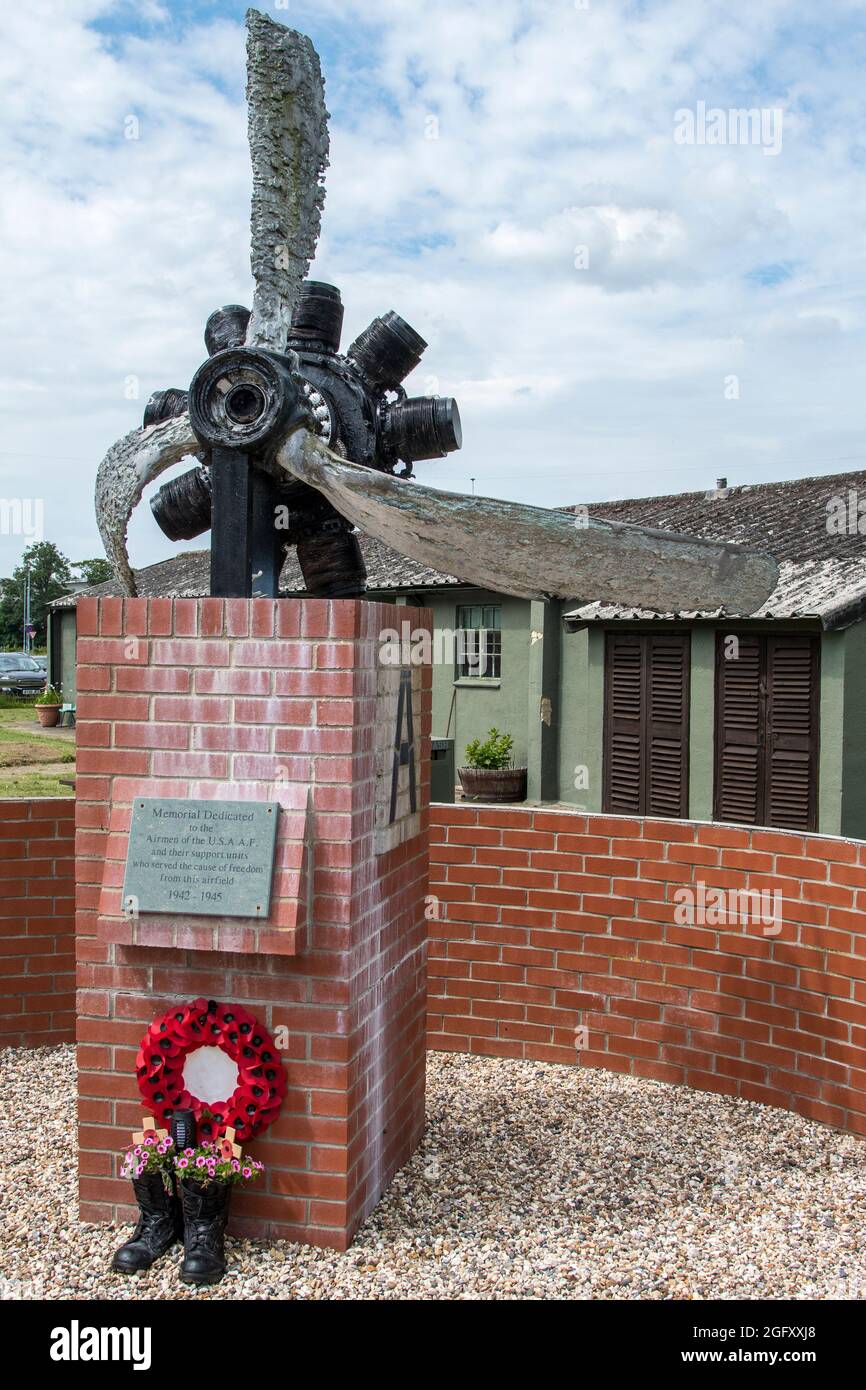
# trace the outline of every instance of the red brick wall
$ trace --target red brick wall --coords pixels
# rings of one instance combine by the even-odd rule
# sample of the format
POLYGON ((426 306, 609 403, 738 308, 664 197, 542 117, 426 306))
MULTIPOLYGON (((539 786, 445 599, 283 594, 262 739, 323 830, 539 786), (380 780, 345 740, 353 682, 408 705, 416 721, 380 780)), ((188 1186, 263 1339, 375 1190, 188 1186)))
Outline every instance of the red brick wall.
POLYGON ((866 1135, 866 843, 728 826, 593 816, 558 811, 457 805, 432 808, 431 892, 441 898, 440 920, 431 923, 428 1043, 433 1048, 597 1066, 790 1108, 811 1117, 866 1135), (699 883, 722 889, 781 890, 781 931, 768 937, 760 925, 676 925, 674 892, 699 883), (586 1028, 587 1049, 576 1049, 577 1028, 586 1028))
MULTIPOLYGON (((429 1046, 435 1048, 597 1065, 778 1104, 866 1134, 866 844, 761 830, 586 816, 568 812, 438 806, 432 808, 432 890, 441 900, 442 919, 430 923, 429 1046), (672 891, 701 877, 717 887, 779 887, 783 893, 782 932, 770 939, 752 927, 676 926, 672 891), (591 1047, 577 1052, 574 1029, 586 1026, 591 1047)), ((234 957, 227 975, 216 956, 114 947, 115 952, 83 933, 80 946, 83 1001, 81 1060, 98 1093, 81 1101, 91 1147, 83 1159, 90 1175, 105 1180, 111 1173, 106 1125, 118 1142, 139 1115, 128 1077, 144 1021, 181 993, 207 991, 213 983, 255 1000, 266 1021, 285 1017, 280 1001, 292 990, 299 1008, 322 1010, 330 996, 346 999, 324 980, 301 987, 294 964, 234 957), (106 1012, 111 983, 118 984, 113 1017, 106 1012), (100 1078, 117 1093, 116 1100, 100 1091, 100 1078)), ((69 984, 71 802, 2 802, 0 845, 4 875, 4 970, 13 962, 15 985, 4 993, 3 1043, 61 1042, 71 1035, 69 984), (53 1008, 38 1007, 38 1032, 28 1033, 32 1003, 48 999, 53 1008), (24 870, 28 892, 9 897, 24 870)), ((295 1011, 292 1072, 301 1090, 324 1077, 320 1057, 341 1045, 333 1033, 308 1035, 295 1011)), ((314 1116, 305 1107, 293 1110, 284 1146, 343 1136, 346 1116, 314 1116)), ((99 775, 87 773, 79 808, 88 858, 99 848, 88 836, 100 823, 99 775)), ((120 1197, 111 1187, 111 1203, 88 1192, 88 1211, 102 1218, 120 1197)), ((318 957, 343 936, 334 923, 318 957)), ((345 857, 345 847, 320 850, 325 859, 345 857)), ((418 1025, 411 1009, 404 1026, 413 1039, 418 1025)), ((83 906, 81 921, 86 933, 93 911, 83 906)), ((334 1104, 323 1086, 315 1105, 334 1104)))
MULTIPOLYGON (((237 1195, 235 1228, 245 1232, 343 1246, 418 1141, 423 1128, 427 857, 426 811, 420 834, 381 856, 373 855, 376 684, 379 629, 394 619, 392 607, 355 601, 105 600, 78 603, 77 921, 80 1084, 81 1216, 88 1221, 130 1215, 130 1185, 117 1177, 117 1154, 143 1112, 134 1077, 136 1049, 148 1024, 175 1001, 202 996, 243 1003, 271 1032, 286 1027, 289 1090, 278 1121, 250 1147, 269 1167, 262 1185, 237 1195), (302 821, 308 784, 314 798, 314 892, 312 917, 298 955, 275 954, 261 933, 254 954, 235 939, 227 950, 201 949, 201 936, 157 936, 147 944, 129 944, 98 930, 104 878, 118 882, 108 836, 135 796, 227 796, 226 783, 246 785, 242 799, 289 800, 281 819, 302 821)), ((429 739, 430 669, 424 671, 424 738, 429 739)), ((421 806, 429 795, 429 759, 423 758, 421 806)), ((430 621, 421 609, 412 618, 421 627, 430 621)), ((301 842, 292 832, 286 852, 301 842)))
POLYGON ((74 972, 74 804, 71 799, 0 800, 0 1046, 41 1045, 72 1041, 74 1036, 75 983, 74 972))

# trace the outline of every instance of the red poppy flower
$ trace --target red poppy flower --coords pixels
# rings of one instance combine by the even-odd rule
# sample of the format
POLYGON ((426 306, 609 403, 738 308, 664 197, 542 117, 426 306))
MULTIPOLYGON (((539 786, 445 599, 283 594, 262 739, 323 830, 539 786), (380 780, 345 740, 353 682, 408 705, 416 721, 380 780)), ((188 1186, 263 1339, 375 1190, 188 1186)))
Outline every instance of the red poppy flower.
POLYGON ((136 1074, 140 1091, 151 1114, 164 1123, 177 1108, 192 1108, 205 1139, 219 1139, 228 1127, 234 1127, 238 1142, 247 1141, 275 1121, 287 1088, 287 1074, 279 1060, 274 1041, 256 1018, 240 1005, 199 998, 188 1003, 175 1005, 150 1024, 136 1056, 136 1074), (222 1102, 205 1103, 188 1091, 182 1074, 186 1055, 203 1046, 218 1046, 238 1067, 238 1085, 233 1093, 222 1102), (203 1112, 210 1112, 210 1118, 203 1121, 203 1112))

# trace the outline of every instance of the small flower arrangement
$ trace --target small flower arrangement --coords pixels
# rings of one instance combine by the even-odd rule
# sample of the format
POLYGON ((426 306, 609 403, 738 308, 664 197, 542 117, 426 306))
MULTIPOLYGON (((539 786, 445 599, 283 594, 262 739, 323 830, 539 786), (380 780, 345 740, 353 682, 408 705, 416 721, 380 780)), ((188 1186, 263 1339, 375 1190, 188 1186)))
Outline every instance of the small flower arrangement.
POLYGON ((62 690, 58 687, 48 683, 45 688, 36 698, 34 702, 35 706, 54 705, 60 706, 63 702, 63 697, 62 690))
POLYGON ((146 1132, 140 1143, 127 1151, 121 1162, 121 1177, 134 1179, 155 1173, 159 1173, 167 1190, 171 1190, 171 1182, 174 1141, 168 1134, 161 1138, 156 1132, 146 1132))
POLYGON ((222 1155, 219 1141, 206 1141, 194 1148, 187 1148, 173 1157, 173 1166, 178 1177, 205 1187, 214 1182, 229 1184, 253 1182, 264 1170, 264 1163, 243 1156, 227 1158, 222 1155))

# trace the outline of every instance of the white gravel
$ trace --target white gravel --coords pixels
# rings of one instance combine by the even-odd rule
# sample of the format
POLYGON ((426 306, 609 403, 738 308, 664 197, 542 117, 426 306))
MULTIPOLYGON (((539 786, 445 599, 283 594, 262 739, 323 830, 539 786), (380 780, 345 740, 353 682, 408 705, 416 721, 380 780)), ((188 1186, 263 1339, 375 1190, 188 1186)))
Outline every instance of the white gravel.
POLYGON ((71 1046, 0 1052, 0 1295, 7 1298, 388 1299, 544 1298, 694 1299, 861 1298, 866 1294, 866 1143, 787 1113, 659 1083, 568 1067, 440 1054, 429 1055, 428 1126, 423 1146, 396 1179, 346 1255, 285 1243, 229 1242, 230 1270, 222 1285, 199 1291, 177 1280, 178 1253, 169 1254, 147 1274, 129 1278, 108 1272, 110 1256, 127 1232, 77 1223, 73 1149, 74 1055, 71 1046), (71 1157, 64 1171, 52 1155, 65 1149, 71 1157))

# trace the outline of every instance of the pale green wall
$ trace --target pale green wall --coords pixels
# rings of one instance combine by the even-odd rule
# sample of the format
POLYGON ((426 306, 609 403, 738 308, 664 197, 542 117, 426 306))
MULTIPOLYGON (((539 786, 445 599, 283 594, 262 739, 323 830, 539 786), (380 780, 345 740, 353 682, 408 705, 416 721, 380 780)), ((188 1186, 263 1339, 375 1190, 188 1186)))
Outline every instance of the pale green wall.
POLYGON ((562 644, 561 605, 556 602, 533 601, 530 605, 529 624, 527 719, 527 795, 529 800, 557 800, 559 792, 558 754, 562 720, 562 696, 559 676, 562 644))
POLYGON ((563 630, 560 669, 560 694, 559 799, 591 812, 600 810, 602 803, 602 771, 604 640, 602 631, 596 627, 588 627, 572 634, 563 630))
POLYGON ((842 825, 845 834, 866 840, 866 621, 855 624, 844 632, 845 663, 844 676, 844 714, 842 738, 844 761, 840 759, 842 791, 841 795, 842 825))
MULTIPOLYGON (((847 711, 845 707, 845 659, 848 633, 844 632, 823 633, 820 648, 820 736, 818 786, 818 829, 820 833, 843 834, 842 800, 843 752, 847 711)), ((854 833, 845 825, 843 833, 854 833)))
MULTIPOLYGON (((455 738, 455 767, 463 763, 466 744, 474 738, 485 736, 492 726, 514 738, 514 759, 517 766, 528 766, 529 742, 529 705, 531 606, 529 602, 481 590, 461 589, 427 592, 420 596, 424 606, 433 610, 434 628, 456 630, 457 607, 478 604, 498 604, 501 609, 502 650, 502 680, 479 678, 455 683, 453 663, 433 665, 432 733, 434 737, 455 738)), ((397 603, 406 601, 398 596, 397 603)), ((377 599, 388 597, 376 594, 377 599)))
POLYGON ((76 624, 75 613, 67 611, 63 616, 61 631, 62 652, 63 688, 64 702, 69 703, 74 703, 76 699, 76 624))
POLYGON ((457 607, 472 604, 500 603, 501 612, 502 650, 502 680, 492 680, 485 677, 455 683, 453 668, 441 665, 434 670, 433 733, 444 737, 453 700, 450 734, 455 740, 455 767, 463 766, 466 743, 476 738, 484 737, 492 726, 513 736, 515 766, 526 766, 528 759, 528 698, 530 631, 530 606, 529 602, 480 591, 463 591, 459 594, 438 600, 434 609, 437 625, 455 629, 457 607))
POLYGON ((713 811, 715 670, 715 648, 716 632, 712 628, 695 626, 691 631, 691 666, 689 750, 689 816, 694 819, 711 820, 713 811))

